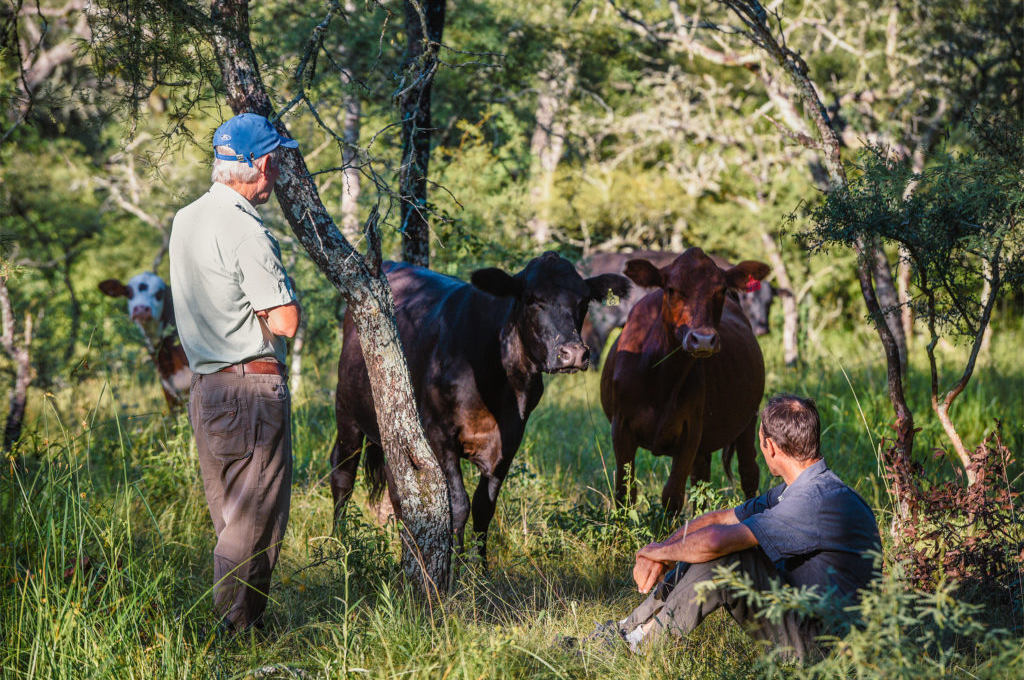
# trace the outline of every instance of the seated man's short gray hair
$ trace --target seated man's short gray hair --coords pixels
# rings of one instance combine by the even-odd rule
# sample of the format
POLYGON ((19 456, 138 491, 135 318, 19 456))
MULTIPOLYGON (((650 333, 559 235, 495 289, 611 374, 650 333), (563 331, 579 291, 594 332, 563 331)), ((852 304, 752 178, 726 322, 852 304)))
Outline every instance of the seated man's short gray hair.
MULTIPOLYGON (((252 184, 259 178, 259 170, 254 166, 250 166, 246 161, 233 161, 220 159, 215 157, 212 166, 211 181, 227 184, 237 183, 252 184)), ((227 146, 215 146, 215 153, 234 155, 235 151, 227 146)), ((276 162, 277 148, 268 154, 271 158, 271 163, 276 162)))

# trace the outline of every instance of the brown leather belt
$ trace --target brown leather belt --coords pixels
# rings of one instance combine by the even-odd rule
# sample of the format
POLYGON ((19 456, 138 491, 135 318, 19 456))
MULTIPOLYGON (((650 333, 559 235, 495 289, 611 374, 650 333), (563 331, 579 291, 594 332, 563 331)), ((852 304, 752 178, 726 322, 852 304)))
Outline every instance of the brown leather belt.
POLYGON ((286 373, 285 366, 275 361, 269 360, 254 360, 247 362, 228 366, 217 371, 222 373, 251 374, 274 375, 284 376, 286 373))

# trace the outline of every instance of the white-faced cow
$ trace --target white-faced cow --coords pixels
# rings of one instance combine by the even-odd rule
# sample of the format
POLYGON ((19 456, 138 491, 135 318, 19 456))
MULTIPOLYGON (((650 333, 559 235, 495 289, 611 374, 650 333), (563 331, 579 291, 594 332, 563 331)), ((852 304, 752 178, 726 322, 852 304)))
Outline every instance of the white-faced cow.
MULTIPOLYGON (((583 339, 593 353, 592 360, 594 366, 599 365, 601 353, 608 338, 614 329, 623 327, 633 306, 653 289, 633 286, 629 294, 612 307, 592 304, 581 333, 583 339)), ((595 253, 579 260, 577 267, 582 276, 592 276, 605 273, 622 273, 627 262, 632 259, 645 259, 660 268, 671 263, 680 253, 667 251, 639 250, 629 253, 595 253)), ((759 282, 759 286, 746 290, 729 292, 737 296, 739 304, 757 336, 769 334, 769 315, 775 292, 769 282, 759 282)), ((716 255, 709 255, 720 268, 727 269, 732 265, 725 259, 716 255)))
POLYGON ((748 498, 758 492, 759 471, 755 449, 756 413, 763 395, 765 375, 762 353, 750 325, 734 298, 726 291, 750 289, 770 272, 766 264, 748 260, 723 270, 699 248, 691 248, 662 269, 641 258, 628 261, 624 273, 639 286, 657 289, 638 301, 612 348, 602 374, 601 403, 612 425, 612 437, 617 466, 615 494, 620 503, 632 485, 635 456, 638 446, 673 459, 671 472, 662 492, 663 506, 674 513, 682 509, 688 477, 709 479, 711 455, 715 450, 736 448, 742 488, 748 498))
MULTIPOLYGON (((456 542, 460 546, 470 512, 485 555, 486 533, 494 513, 498 493, 523 438, 526 422, 543 394, 543 373, 570 373, 589 368, 589 352, 578 335, 590 301, 604 299, 609 290, 624 296, 630 283, 621 275, 607 274, 583 280, 569 261, 550 251, 532 260, 515 276, 493 267, 474 272, 471 283, 406 264, 385 263, 385 270, 395 298, 396 318, 425 435, 446 475, 450 491, 456 542), (458 459, 467 458, 479 469, 481 478, 470 506, 458 459)), ((351 316, 346 316, 336 399, 338 434, 331 456, 331 484, 337 514, 352 493, 364 435, 367 439, 366 470, 372 488, 378 495, 387 477, 392 503, 400 517, 400 504, 384 462, 380 434, 358 335, 351 316)))
POLYGON ((155 365, 168 406, 173 412, 187 403, 191 383, 192 373, 175 329, 173 307, 169 289, 161 277, 151 272, 143 272, 130 279, 126 285, 117 279, 105 280, 99 284, 99 289, 108 296, 128 298, 128 314, 142 331, 150 357, 155 365))

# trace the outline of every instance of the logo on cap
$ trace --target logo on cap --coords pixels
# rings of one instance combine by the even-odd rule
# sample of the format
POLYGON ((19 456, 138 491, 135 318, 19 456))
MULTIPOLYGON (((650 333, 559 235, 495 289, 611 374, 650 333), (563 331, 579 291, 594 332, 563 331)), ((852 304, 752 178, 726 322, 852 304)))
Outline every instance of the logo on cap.
POLYGON ((221 141, 227 141, 231 139, 231 135, 225 133, 220 136, 221 141))

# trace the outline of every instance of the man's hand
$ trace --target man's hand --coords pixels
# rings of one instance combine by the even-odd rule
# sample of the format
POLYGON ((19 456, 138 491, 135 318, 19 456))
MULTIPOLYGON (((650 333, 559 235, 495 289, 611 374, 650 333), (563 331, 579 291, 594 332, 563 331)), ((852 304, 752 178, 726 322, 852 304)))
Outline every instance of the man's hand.
POLYGON ((643 555, 644 551, 651 547, 659 544, 651 544, 637 553, 636 562, 633 572, 634 581, 636 582, 639 592, 646 594, 656 585, 669 570, 673 564, 651 559, 643 555))

